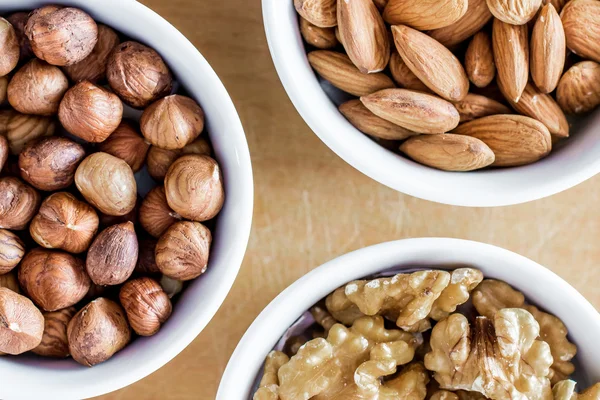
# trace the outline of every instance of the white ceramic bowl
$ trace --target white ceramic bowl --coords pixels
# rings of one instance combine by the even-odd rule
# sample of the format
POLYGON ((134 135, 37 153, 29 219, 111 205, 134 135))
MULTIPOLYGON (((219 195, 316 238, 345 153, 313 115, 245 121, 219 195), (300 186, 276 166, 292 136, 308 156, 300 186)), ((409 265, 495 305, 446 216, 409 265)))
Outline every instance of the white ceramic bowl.
MULTIPOLYGON (((226 194, 225 205, 217 220, 208 271, 185 290, 176 305, 172 316, 158 334, 152 337, 137 339, 108 361, 91 368, 82 367, 71 360, 53 361, 32 356, 0 357, 0 398, 7 400, 41 398, 80 399, 104 394, 126 386, 150 374, 164 365, 191 343, 212 318, 226 297, 236 277, 244 255, 250 233, 253 205, 253 183, 249 151, 242 126, 232 101, 218 77, 207 62, 192 44, 170 24, 148 8, 132 0, 58 0, 53 3, 79 6, 100 22, 107 24, 128 36, 154 48, 163 56, 181 85, 203 106, 207 119, 207 127, 214 150, 223 172, 226 194)), ((12 11, 29 10, 50 2, 35 0, 3 0, 0 4, 0 14, 4 15, 12 11)))
POLYGON ((553 313, 563 320, 569 330, 570 338, 580 349, 577 359, 579 373, 577 378, 587 383, 600 381, 600 347, 597 343, 600 336, 600 315, 589 302, 571 286, 549 270, 526 258, 498 247, 470 241, 438 238, 422 238, 389 242, 365 248, 339 257, 321 266, 298 280, 273 300, 257 318, 244 335, 233 354, 224 373, 217 396, 217 400, 251 400, 254 384, 265 358, 289 327, 311 306, 345 283, 392 269, 437 268, 452 269, 459 265, 468 265, 480 269, 486 277, 504 280, 525 294, 529 301, 553 313))
POLYGON ((318 81, 307 60, 306 52, 298 26, 298 16, 291 0, 262 0, 264 23, 271 54, 281 80, 290 98, 305 121, 324 143, 348 163, 369 177, 398 191, 427 200, 453 205, 486 207, 518 204, 552 195, 577 185, 600 172, 600 112, 578 123, 570 138, 557 148, 545 159, 529 166, 464 173, 445 172, 426 167, 385 149, 352 126, 338 110, 336 105, 342 101, 338 90, 332 90, 331 85, 318 81))

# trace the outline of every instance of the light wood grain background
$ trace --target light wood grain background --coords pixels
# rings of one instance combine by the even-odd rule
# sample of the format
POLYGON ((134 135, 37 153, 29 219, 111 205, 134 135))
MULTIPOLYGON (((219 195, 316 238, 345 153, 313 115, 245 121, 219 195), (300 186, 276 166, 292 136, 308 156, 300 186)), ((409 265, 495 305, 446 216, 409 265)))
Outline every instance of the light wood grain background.
POLYGON ((185 351, 160 370, 136 384, 100 398, 107 400, 140 399, 214 399, 223 370, 238 341, 257 315, 275 296, 301 276, 322 263, 352 250, 388 240, 413 237, 438 236, 470 239, 498 245, 526 256, 552 269, 581 291, 596 307, 600 307, 600 289, 596 283, 600 278, 600 176, 562 194, 524 205, 491 209, 458 208, 435 204, 400 194, 367 178, 340 159, 315 136, 294 109, 278 79, 269 54, 262 23, 260 0, 141 0, 174 25, 196 45, 220 76, 233 99, 246 130, 254 167, 256 196, 253 229, 246 257, 237 280, 227 299, 210 324, 185 351))

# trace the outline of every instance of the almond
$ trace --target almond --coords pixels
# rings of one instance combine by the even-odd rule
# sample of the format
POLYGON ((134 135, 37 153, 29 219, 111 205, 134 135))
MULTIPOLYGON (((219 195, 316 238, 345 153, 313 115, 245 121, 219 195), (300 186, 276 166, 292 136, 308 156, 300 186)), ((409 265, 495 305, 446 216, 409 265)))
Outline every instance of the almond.
POLYGON ((382 89, 391 88, 395 87, 393 81, 386 75, 382 73, 372 74, 365 74, 361 73, 347 56, 341 53, 325 50, 317 50, 308 54, 308 59, 313 68, 317 71, 322 78, 328 81, 334 86, 346 92, 356 96, 362 96, 370 94, 382 89))
POLYGON ((492 164, 495 160, 495 156, 491 149, 482 141, 476 138, 468 136, 452 134, 437 134, 433 135, 422 135, 411 138, 406 141, 400 146, 400 150, 410 158, 422 164, 435 168, 447 171, 471 171, 483 168, 492 164))
POLYGON ((493 15, 498 19, 506 23, 516 25, 521 25, 525 24, 533 18, 534 18, 540 7, 543 0, 487 0, 488 7, 493 15))
POLYGON ((550 153, 552 145, 549 130, 540 122, 528 117, 516 115, 495 115, 478 119, 458 126, 452 133, 465 135, 478 138, 488 145, 495 155, 493 166, 504 167, 520 166, 532 163, 541 159, 550 153))
POLYGON ((296 10, 301 17, 307 20, 316 26, 325 28, 329 27, 333 27, 337 25, 337 0, 294 0, 294 5, 296 10))
POLYGON ((430 90, 406 65, 398 53, 394 51, 391 56, 389 66, 391 74, 396 83, 402 87, 407 89, 430 92, 430 90))
MULTIPOLYGON (((548 129, 551 134, 561 137, 569 137, 569 124, 562 110, 551 96, 540 91, 532 84, 528 83, 518 103, 516 103, 507 98, 512 107, 519 113, 537 120, 544 124, 548 129)), ((500 85, 501 90, 505 89, 500 85)))
POLYGON ((543 5, 552 4, 558 13, 560 13, 564 6, 569 0, 542 0, 542 3, 543 5))
POLYGON ((489 35, 485 31, 480 31, 472 39, 467 49, 465 56, 465 68, 470 81, 478 87, 485 87, 491 83, 495 77, 496 73, 496 67, 494 61, 492 43, 489 35))
POLYGON ((338 0, 337 15, 339 34, 349 57, 362 73, 374 73, 382 71, 387 66, 390 56, 390 44, 386 26, 380 13, 372 0, 338 0))
POLYGON ((346 118, 350 123, 363 133, 379 138, 389 140, 403 140, 409 137, 416 135, 417 133, 408 130, 381 118, 374 114, 362 104, 361 100, 355 99, 342 104, 338 109, 346 118))
POLYGON ((564 7, 562 11, 561 16, 566 38, 567 47, 576 54, 583 58, 587 58, 600 63, 600 1, 596 0, 570 0, 564 7))
POLYGON ((444 133, 453 129, 458 125, 460 118, 457 110, 451 103, 430 94, 404 89, 386 89, 361 98, 362 103, 373 113, 386 120, 412 131, 429 134, 444 133))
POLYGON ((335 33, 335 28, 321 28, 311 23, 307 20, 301 17, 300 20, 300 30, 305 42, 319 49, 330 49, 335 47, 338 43, 335 33))
POLYGON ((531 74, 534 81, 540 91, 544 93, 550 93, 555 90, 562 75, 566 57, 566 43, 564 31, 560 17, 551 3, 543 7, 536 22, 532 33, 531 44, 531 74))
POLYGON ((392 25, 396 25, 400 24, 407 25, 420 30, 428 30, 442 28, 455 23, 467 13, 468 4, 468 0, 389 0, 383 15, 386 22, 392 25))
POLYGON ((460 101, 467 95, 469 88, 469 83, 466 73, 459 60, 444 46, 424 33, 403 25, 394 25, 392 30, 396 47, 403 60, 410 70, 430 89, 442 97, 450 101, 460 101))
POLYGON ((500 85, 504 87, 506 96, 513 102, 518 102, 528 81, 529 73, 529 55, 528 30, 526 25, 511 25, 495 19, 493 25, 493 44, 494 56, 500 85))
POLYGON ((466 14, 456 22, 446 27, 430 31, 429 35, 447 47, 452 47, 464 41, 479 31, 489 22, 492 17, 485 0, 468 0, 468 10, 466 14))
POLYGON ((483 117, 492 115, 503 114, 510 114, 511 110, 505 105, 487 97, 471 93, 469 93, 462 101, 454 103, 454 105, 458 111, 460 116, 460 122, 466 122, 483 117))
POLYGON ((577 64, 570 68, 563 76, 558 86, 557 95, 557 100, 560 106, 566 113, 573 114, 585 113, 592 110, 600 105, 600 64, 590 61, 585 61, 577 64))

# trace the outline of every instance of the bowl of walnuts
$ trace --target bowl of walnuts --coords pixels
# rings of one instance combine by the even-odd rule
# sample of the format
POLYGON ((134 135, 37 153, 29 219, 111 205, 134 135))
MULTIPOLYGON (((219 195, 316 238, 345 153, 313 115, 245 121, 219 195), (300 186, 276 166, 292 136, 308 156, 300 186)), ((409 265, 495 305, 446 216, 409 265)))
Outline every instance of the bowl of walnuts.
POLYGON ((253 199, 252 171, 245 134, 230 97, 212 68, 190 42, 169 23, 138 2, 114 0, 91 2, 72 0, 55 3, 24 0, 3 2, 0 8, 0 348, 0 398, 87 398, 116 390, 149 375, 177 355, 202 331, 224 300, 237 275, 249 238, 253 199))
POLYGON ((596 111, 600 103, 600 4, 594 0, 548 1, 544 0, 355 0, 263 0, 264 23, 273 60, 288 95, 309 126, 339 156, 360 171, 383 184, 409 195, 446 204, 469 206, 497 206, 515 204, 546 197, 576 185, 600 172, 600 112, 596 111))
POLYGON ((233 353, 222 379, 217 400, 349 399, 491 399, 564 400, 576 398, 597 399, 600 394, 600 349, 595 342, 600 332, 600 315, 584 297, 558 276, 533 261, 498 247, 470 241, 438 238, 421 238, 384 243, 346 254, 317 268, 291 285, 266 307, 249 328, 233 353))

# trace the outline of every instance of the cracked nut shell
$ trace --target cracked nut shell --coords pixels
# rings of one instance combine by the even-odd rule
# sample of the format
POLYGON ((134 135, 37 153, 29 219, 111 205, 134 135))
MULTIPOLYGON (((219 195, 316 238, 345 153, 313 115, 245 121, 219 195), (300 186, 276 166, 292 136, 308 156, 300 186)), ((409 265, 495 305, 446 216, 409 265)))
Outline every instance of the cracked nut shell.
POLYGON ((184 218, 196 221, 206 221, 215 217, 223 207, 225 194, 219 165, 212 157, 198 155, 186 155, 174 161, 165 178, 165 188, 168 205, 176 212, 184 218))
POLYGON ((176 280, 186 281, 196 278, 205 272, 207 268, 212 238, 211 231, 199 222, 181 221, 170 226, 159 240, 156 247, 155 254, 156 263, 161 272, 165 275, 176 280))
POLYGON ((85 156, 85 150, 81 145, 63 137, 49 137, 33 143, 29 145, 23 150, 19 156, 19 166, 22 178, 37 189, 45 191, 55 191, 67 188, 73 184, 76 169, 78 165, 85 156))
POLYGON ((0 110, 0 135, 6 136, 9 146, 11 154, 16 155, 20 154, 24 147, 29 143, 41 137, 49 136, 53 135, 56 127, 55 119, 49 117, 23 114, 17 112, 13 110, 0 110))
POLYGON ((32 12, 25 27, 25 32, 30 41, 33 52, 40 59, 44 60, 53 65, 62 66, 72 65, 83 60, 93 51, 98 39, 98 28, 94 20, 85 12, 77 8, 49 5, 37 9, 32 12))
POLYGON ((14 269, 22 259, 25 253, 25 246, 21 239, 13 233, 4 229, 0 229, 0 275, 6 274, 14 269))
POLYGON ((30 298, 45 311, 56 311, 74 305, 82 299, 89 290, 91 282, 84 269, 83 261, 67 253, 37 248, 31 251, 25 256, 20 265, 18 275, 20 285, 30 298))
POLYGON ((19 60, 20 50, 19 44, 15 30, 9 21, 0 17, 0 76, 4 76, 11 72, 17 65, 19 60))
POLYGON ((120 224, 114 225, 101 232, 96 238, 90 247, 87 255, 86 264, 87 271, 93 282, 98 285, 117 285, 126 281, 132 274, 135 268, 138 258, 138 243, 133 223, 127 222, 120 224))
POLYGON ((122 121, 115 131, 103 142, 99 146, 100 151, 110 154, 123 160, 132 168, 133 172, 139 171, 143 166, 150 146, 138 131, 137 126, 131 121, 122 121))
POLYGON ((41 356, 57 358, 65 358, 69 356, 69 351, 67 335, 67 330, 68 324, 77 311, 74 306, 54 312, 49 312, 43 313, 44 319, 44 330, 41 343, 36 348, 32 349, 32 352, 41 356))
POLYGON ((159 283, 152 279, 147 277, 131 280, 124 284, 120 291, 119 297, 120 301, 126 312, 128 320, 132 329, 139 335, 144 336, 151 336, 157 333, 161 327, 170 316, 172 311, 172 306, 169 298, 159 283))
POLYGON ((124 310, 116 303, 105 298, 98 298, 87 305, 74 316, 69 323, 67 333, 70 353, 75 361, 89 367, 106 361, 128 344, 131 338, 131 332, 125 316, 124 310))
POLYGON ((156 100, 170 94, 172 87, 172 75, 160 55, 154 50, 137 42, 129 41, 120 44, 113 51, 108 59, 107 78, 111 88, 123 101, 134 108, 143 109, 156 100))
POLYGON ((41 199, 39 194, 35 189, 16 178, 11 177, 0 178, 0 228, 15 230, 23 230, 36 213, 40 204, 41 199))
POLYGON ((0 353, 15 355, 21 354, 30 350, 38 346, 42 339, 44 327, 44 318, 42 314, 34 304, 29 299, 6 288, 0 286, 0 353))
POLYGON ((142 227, 153 237, 158 238, 173 224, 181 220, 183 218, 170 208, 167 202, 164 186, 157 186, 148 193, 141 204, 139 216, 139 220, 142 227))

